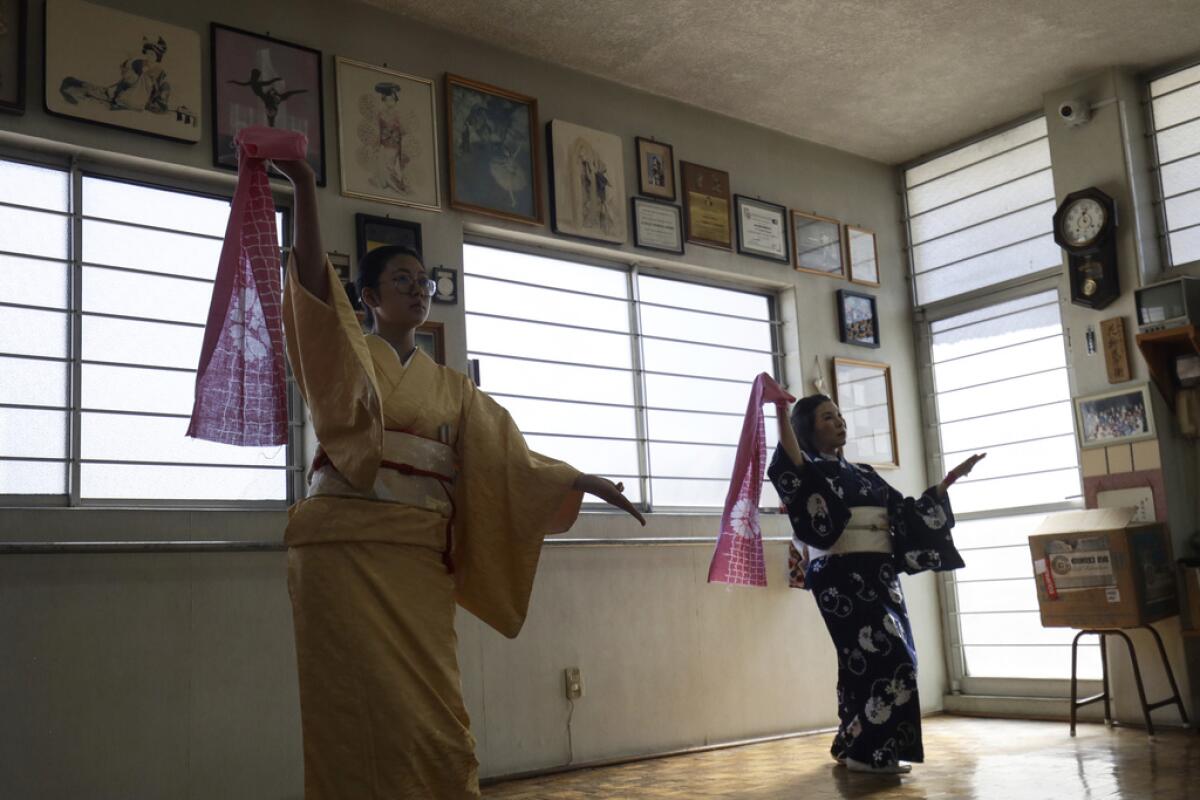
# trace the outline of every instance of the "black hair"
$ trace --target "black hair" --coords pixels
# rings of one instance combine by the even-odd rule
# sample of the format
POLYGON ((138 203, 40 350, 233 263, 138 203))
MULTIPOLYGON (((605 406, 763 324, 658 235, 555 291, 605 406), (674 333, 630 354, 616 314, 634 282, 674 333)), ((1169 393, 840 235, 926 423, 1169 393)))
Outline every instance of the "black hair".
POLYGON ((407 245, 384 245, 371 250, 360 260, 355 286, 358 297, 356 306, 365 312, 365 325, 370 329, 374 328, 375 321, 373 313, 370 308, 362 299, 363 290, 368 287, 378 290, 380 277, 389 262, 398 255, 413 258, 424 269, 424 262, 419 252, 407 245))
POLYGON ((815 455, 819 453, 813 439, 816 422, 816 412, 825 402, 832 402, 831 398, 826 395, 818 393, 804 397, 795 403, 790 414, 790 422, 796 436, 799 445, 806 454, 815 455))

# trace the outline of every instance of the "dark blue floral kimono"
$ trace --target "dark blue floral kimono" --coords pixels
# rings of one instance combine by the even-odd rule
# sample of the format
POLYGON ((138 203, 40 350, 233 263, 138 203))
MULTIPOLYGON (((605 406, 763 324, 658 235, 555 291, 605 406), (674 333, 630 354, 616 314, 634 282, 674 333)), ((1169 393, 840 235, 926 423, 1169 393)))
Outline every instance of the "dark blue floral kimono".
POLYGON ((854 552, 816 557, 805 568, 794 551, 790 567, 804 572, 793 576, 792 585, 812 589, 838 654, 838 709, 840 724, 831 749, 832 755, 883 767, 900 761, 923 762, 916 651, 898 574, 957 569, 964 565, 949 532, 955 523, 948 498, 939 498, 934 487, 918 498, 906 498, 886 483, 871 467, 812 455, 801 468, 778 446, 767 473, 787 510, 796 542, 828 551, 846 528, 853 507, 886 507, 894 553, 854 552))

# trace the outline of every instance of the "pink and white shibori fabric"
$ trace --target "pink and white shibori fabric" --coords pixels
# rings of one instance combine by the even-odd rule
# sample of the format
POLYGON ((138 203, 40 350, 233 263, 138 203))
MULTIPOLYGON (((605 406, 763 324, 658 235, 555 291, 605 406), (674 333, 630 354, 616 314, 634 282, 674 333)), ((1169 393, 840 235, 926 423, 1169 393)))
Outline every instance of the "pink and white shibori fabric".
POLYGON ((187 435, 194 438, 242 446, 277 446, 287 442, 288 422, 281 312, 281 271, 274 205, 264 159, 294 160, 306 157, 307 137, 294 132, 256 126, 242 129, 234 140, 239 153, 239 176, 218 268, 197 371, 194 405, 187 435))
POLYGON ((709 570, 708 582, 765 587, 767 583, 765 562, 758 510, 766 463, 765 423, 762 408, 764 402, 775 402, 779 395, 787 396, 767 373, 761 373, 753 383, 737 451, 731 480, 721 520, 721 530, 709 570))

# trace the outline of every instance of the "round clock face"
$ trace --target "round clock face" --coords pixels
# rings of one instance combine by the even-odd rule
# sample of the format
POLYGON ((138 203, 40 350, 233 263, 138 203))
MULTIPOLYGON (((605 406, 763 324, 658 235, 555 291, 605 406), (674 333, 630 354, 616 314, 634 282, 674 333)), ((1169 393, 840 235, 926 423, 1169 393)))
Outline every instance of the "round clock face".
POLYGON ((1106 222, 1106 210, 1099 202, 1091 198, 1083 198, 1071 203, 1061 221, 1061 234, 1068 243, 1075 246, 1085 246, 1095 242, 1106 222))
POLYGON ((437 293, 442 296, 451 296, 454 291, 454 280, 448 276, 440 276, 437 281, 437 293))

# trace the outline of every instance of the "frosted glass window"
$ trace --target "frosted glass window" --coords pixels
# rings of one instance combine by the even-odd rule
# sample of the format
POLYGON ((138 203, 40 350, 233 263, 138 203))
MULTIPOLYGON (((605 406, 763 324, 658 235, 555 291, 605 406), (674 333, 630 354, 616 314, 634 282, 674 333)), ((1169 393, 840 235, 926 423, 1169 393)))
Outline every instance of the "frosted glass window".
POLYGON ((1200 64, 1171 73, 1150 83, 1151 106, 1161 194, 1163 199, 1163 214, 1170 266, 1178 266, 1200 260, 1200 64))

